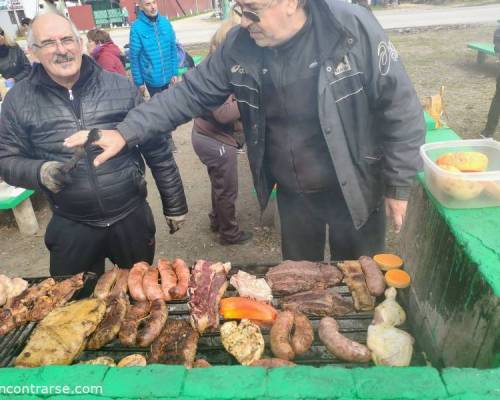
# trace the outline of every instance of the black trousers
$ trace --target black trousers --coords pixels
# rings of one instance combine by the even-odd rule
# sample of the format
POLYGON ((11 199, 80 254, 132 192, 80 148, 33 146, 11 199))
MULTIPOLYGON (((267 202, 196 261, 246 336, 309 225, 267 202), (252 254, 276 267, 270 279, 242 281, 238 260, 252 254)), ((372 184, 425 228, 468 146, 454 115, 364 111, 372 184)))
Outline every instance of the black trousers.
POLYGON ((70 220, 54 214, 47 227, 45 238, 45 243, 50 252, 50 276, 72 275, 81 272, 89 271, 101 275, 104 271, 105 259, 109 258, 112 262, 122 268, 130 268, 135 263, 140 261, 153 262, 155 250, 155 234, 156 230, 152 212, 148 204, 145 202, 125 218, 108 227, 101 228, 70 220))
POLYGON ((356 259, 362 255, 371 256, 383 250, 385 241, 385 210, 383 206, 374 212, 364 226, 356 231, 346 204, 340 189, 335 191, 309 194, 289 193, 278 188, 277 200, 281 226, 282 254, 283 260, 298 260, 323 261, 326 241, 326 229, 328 225, 328 231, 330 250, 332 260, 343 260, 356 259))
POLYGON ((235 205, 238 193, 237 148, 222 143, 214 139, 198 133, 193 129, 192 136, 192 141, 193 149, 207 169, 211 184, 211 189, 212 209, 209 215, 211 226, 219 232, 220 237, 230 242, 238 239, 242 234, 236 220, 236 209, 235 205))
POLYGON ((488 114, 486 126, 482 133, 483 136, 488 137, 492 137, 494 134, 498 124, 500 115, 500 72, 497 76, 496 85, 496 90, 490 106, 489 112, 488 114))

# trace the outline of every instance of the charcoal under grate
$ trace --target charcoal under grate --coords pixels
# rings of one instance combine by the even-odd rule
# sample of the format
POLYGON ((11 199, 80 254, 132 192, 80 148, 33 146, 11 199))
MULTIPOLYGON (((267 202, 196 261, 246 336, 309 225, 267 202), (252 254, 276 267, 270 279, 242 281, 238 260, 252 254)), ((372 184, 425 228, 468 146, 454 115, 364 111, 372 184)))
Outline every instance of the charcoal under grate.
MULTIPOLYGON (((307 353, 293 360, 296 364, 315 366, 333 365, 347 367, 371 366, 371 363, 362 364, 346 362, 337 358, 327 350, 319 340, 317 333, 320 317, 309 317, 315 332, 315 339, 311 348, 307 353)), ((213 365, 238 365, 237 360, 225 351, 220 338, 220 330, 213 332, 205 332, 199 341, 196 358, 203 358, 213 365)), ((15 358, 21 352, 36 324, 31 322, 10 332, 6 335, 0 337, 0 367, 12 366, 15 358)), ((367 329, 373 318, 373 312, 356 312, 335 318, 338 322, 341 333, 351 339, 366 345, 367 329)), ((131 347, 124 347, 118 340, 114 341, 98 350, 86 350, 76 359, 75 363, 95 358, 99 356, 108 356, 117 361, 130 354, 143 354, 147 359, 149 348, 131 347)), ((187 300, 176 300, 168 303, 169 311, 169 318, 188 319, 189 315, 187 300)), ((241 269, 260 278, 264 277, 268 269, 275 265, 245 265, 243 266, 232 266, 229 276, 241 269)), ((86 279, 84 288, 75 294, 75 298, 82 298, 91 293, 95 284, 95 279, 86 279)), ((425 360, 416 341, 411 365, 425 365, 425 360)), ((266 346, 262 358, 269 358, 273 356, 270 350, 269 341, 269 328, 262 328, 262 332, 266 346)), ((343 296, 352 298, 349 290, 346 285, 340 284, 333 289, 343 296)), ((230 286, 226 292, 225 296, 236 296, 237 292, 230 286)), ((273 305, 279 310, 280 296, 274 296, 273 305)), ((27 279, 31 283, 38 282, 44 278, 27 279)), ((400 328, 410 333, 409 327, 405 324, 400 328)), ((226 321, 221 317, 221 324, 226 321)))

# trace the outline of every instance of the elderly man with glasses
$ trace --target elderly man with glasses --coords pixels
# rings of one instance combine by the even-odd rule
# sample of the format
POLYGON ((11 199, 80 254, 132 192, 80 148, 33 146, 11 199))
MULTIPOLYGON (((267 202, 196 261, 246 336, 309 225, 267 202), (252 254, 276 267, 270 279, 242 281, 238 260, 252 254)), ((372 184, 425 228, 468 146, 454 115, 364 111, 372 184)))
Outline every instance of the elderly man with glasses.
POLYGON ((82 129, 92 129, 92 141, 99 137, 99 129, 113 129, 142 98, 137 88, 125 77, 102 70, 90 57, 82 54, 82 41, 74 25, 64 17, 56 14, 44 14, 34 18, 28 38, 28 46, 37 61, 30 76, 16 85, 8 94, 3 104, 0 123, 0 174, 9 184, 46 192, 53 214, 44 238, 50 253, 50 275, 67 275, 89 270, 100 275, 104 270, 105 257, 124 269, 140 261, 153 262, 155 247, 155 225, 152 213, 146 199, 145 167, 143 157, 151 170, 161 195, 164 211, 172 231, 176 230, 187 212, 187 205, 179 172, 164 136, 123 151, 106 164, 98 168, 94 167, 93 160, 101 151, 89 142, 73 151, 63 146, 64 140, 76 131, 82 129))
MULTIPOLYGON (((196 69, 186 74, 183 82, 158 95, 150 102, 133 109, 116 130, 105 131, 98 144, 105 150, 95 161, 99 165, 126 146, 131 147, 218 106, 233 92, 237 100, 246 138, 248 156, 260 207, 265 208, 274 185, 278 185, 278 208, 281 220, 283 259, 323 261, 327 230, 332 258, 351 259, 381 251, 384 246, 386 214, 391 219, 397 232, 402 226, 412 182, 421 165, 418 148, 424 141, 425 127, 420 103, 395 48, 369 10, 359 6, 333 0, 238 0, 233 10, 242 17, 240 26, 230 31, 224 43, 196 69)), ((70 147, 80 144, 86 139, 87 132, 79 132, 65 142, 70 147)))

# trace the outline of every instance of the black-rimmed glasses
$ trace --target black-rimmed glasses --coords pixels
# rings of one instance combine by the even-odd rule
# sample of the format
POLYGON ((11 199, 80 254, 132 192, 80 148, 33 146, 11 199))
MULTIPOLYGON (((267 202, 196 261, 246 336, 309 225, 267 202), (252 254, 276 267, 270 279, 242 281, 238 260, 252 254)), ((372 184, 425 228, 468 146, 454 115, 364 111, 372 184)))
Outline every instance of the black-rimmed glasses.
POLYGON ((257 23, 261 21, 260 15, 258 14, 267 9, 272 5, 274 1, 272 0, 271 0, 269 4, 266 6, 256 11, 244 10, 237 2, 233 7, 233 11, 240 17, 244 17, 253 22, 253 23, 257 23))

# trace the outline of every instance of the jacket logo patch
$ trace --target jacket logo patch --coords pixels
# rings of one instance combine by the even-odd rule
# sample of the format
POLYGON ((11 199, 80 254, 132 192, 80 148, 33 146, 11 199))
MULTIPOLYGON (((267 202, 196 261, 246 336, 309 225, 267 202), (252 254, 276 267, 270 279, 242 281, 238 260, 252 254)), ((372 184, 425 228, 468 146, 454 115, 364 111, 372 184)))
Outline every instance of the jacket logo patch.
POLYGON ((235 65, 231 68, 231 72, 234 73, 236 73, 245 74, 246 72, 244 68, 239 65, 235 65))
POLYGON ((348 59, 347 56, 344 56, 344 59, 335 67, 334 74, 336 76, 346 72, 351 71, 351 67, 348 59))
POLYGON ((391 41, 385 42, 381 41, 378 46, 377 52, 379 60, 378 61, 379 71, 383 77, 390 72, 391 65, 391 61, 397 62, 399 58, 398 53, 391 41))

